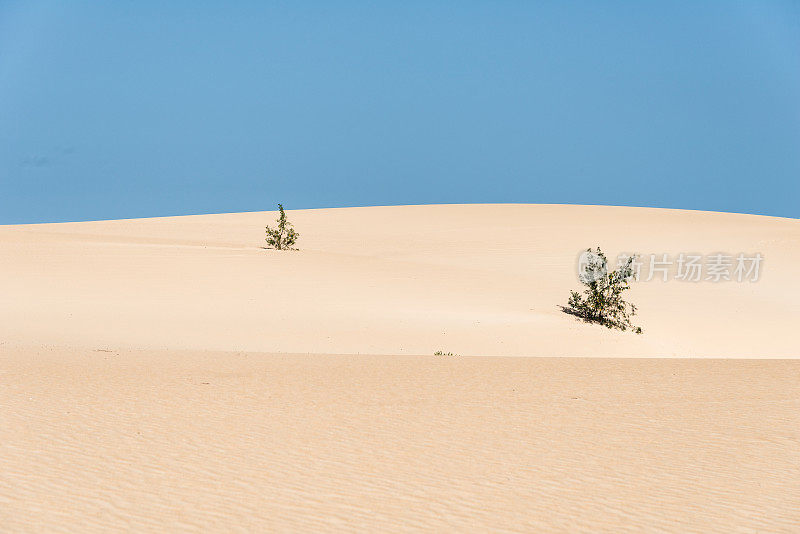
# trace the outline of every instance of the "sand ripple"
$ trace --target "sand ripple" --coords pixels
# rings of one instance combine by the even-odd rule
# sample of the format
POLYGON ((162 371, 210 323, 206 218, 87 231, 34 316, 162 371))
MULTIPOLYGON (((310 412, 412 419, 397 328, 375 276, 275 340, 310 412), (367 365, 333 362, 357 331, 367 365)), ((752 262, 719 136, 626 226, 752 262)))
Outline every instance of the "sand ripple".
POLYGON ((196 352, 110 352, 0 348, 0 401, 3 423, 0 438, 0 522, 4 531, 383 531, 756 532, 800 532, 800 361, 636 360, 277 355, 196 352))

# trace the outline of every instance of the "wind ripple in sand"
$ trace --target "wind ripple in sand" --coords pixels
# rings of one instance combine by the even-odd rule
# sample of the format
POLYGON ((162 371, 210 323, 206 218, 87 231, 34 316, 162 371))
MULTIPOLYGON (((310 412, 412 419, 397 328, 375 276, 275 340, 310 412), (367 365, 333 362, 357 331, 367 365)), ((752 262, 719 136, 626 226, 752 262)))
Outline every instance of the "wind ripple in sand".
POLYGON ((0 444, 0 520, 7 531, 344 530, 393 531, 419 530, 729 532, 798 531, 800 525, 800 367, 799 361, 633 360, 272 355, 199 352, 92 352, 1 348, 3 428, 0 444))

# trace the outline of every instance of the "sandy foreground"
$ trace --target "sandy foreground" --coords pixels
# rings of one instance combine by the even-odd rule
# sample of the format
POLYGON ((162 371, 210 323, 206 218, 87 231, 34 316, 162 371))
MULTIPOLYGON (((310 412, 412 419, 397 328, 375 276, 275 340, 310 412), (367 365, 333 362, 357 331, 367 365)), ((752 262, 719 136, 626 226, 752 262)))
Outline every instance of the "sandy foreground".
POLYGON ((0 531, 427 531, 800 532, 800 358, 797 327, 800 322, 800 220, 671 210, 577 206, 474 205, 355 208, 288 212, 301 234, 298 252, 262 250, 264 225, 274 222, 275 213, 249 213, 99 222, 0 227, 0 531), (629 295, 641 308, 642 337, 585 324, 559 310, 576 282, 575 265, 580 250, 597 244, 610 253, 760 253, 765 257, 758 283, 639 282, 629 295), (432 356, 437 349, 462 356, 432 356))

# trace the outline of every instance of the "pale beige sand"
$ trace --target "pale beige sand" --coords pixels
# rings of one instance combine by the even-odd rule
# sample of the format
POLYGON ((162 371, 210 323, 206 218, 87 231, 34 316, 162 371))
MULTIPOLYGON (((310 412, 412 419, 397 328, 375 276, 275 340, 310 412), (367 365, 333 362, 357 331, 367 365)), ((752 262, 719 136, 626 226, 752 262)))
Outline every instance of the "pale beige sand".
POLYGON ((798 357, 800 220, 668 210, 566 206, 486 205, 340 209, 289 212, 302 235, 298 252, 263 251, 263 226, 275 220, 272 212, 0 228, 0 531, 463 531, 800 532, 800 361, 798 357), (581 323, 557 308, 577 284, 574 271, 578 251, 593 244, 616 252, 761 252, 766 258, 759 283, 639 283, 629 295, 641 308, 642 337, 581 323), (472 356, 433 357, 437 349, 472 356), (634 356, 694 357, 699 359, 639 359, 634 356), (524 356, 581 356, 585 358, 529 358, 524 356))
POLYGON ((170 351, 110 352, 6 349, 3 353, 2 389, 3 425, 0 440, 0 523, 3 531, 291 531, 300 532, 341 531, 664 532, 799 532, 800 524, 800 360, 623 359, 281 355, 170 351))
POLYGON ((0 340, 11 344, 28 342, 96 348, 187 349, 310 353, 428 354, 441 350, 467 355, 568 356, 797 357, 800 353, 795 330, 800 321, 800 220, 728 214, 635 208, 529 205, 450 205, 304 210, 289 213, 301 234, 299 252, 262 251, 265 224, 273 224, 275 213, 251 213, 66 224, 0 227, 0 340), (686 283, 674 281, 641 283, 630 292, 630 299, 640 305, 644 337, 580 323, 557 308, 578 285, 574 267, 580 250, 600 244, 613 258, 620 250, 647 253, 763 253, 763 275, 757 283, 686 283))

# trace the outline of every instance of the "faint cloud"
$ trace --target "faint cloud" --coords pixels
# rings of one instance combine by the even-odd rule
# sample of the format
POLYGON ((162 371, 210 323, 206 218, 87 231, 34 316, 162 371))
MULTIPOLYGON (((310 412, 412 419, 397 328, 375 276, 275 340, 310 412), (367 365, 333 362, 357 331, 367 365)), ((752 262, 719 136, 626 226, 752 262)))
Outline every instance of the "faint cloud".
POLYGON ((52 162, 50 157, 41 155, 25 156, 21 161, 21 166, 26 167, 35 167, 39 168, 51 166, 52 162))
POLYGON ((22 167, 33 168, 42 168, 49 167, 57 163, 62 159, 75 153, 75 148, 71 146, 60 146, 46 153, 35 154, 26 156, 20 160, 20 164, 22 167))

